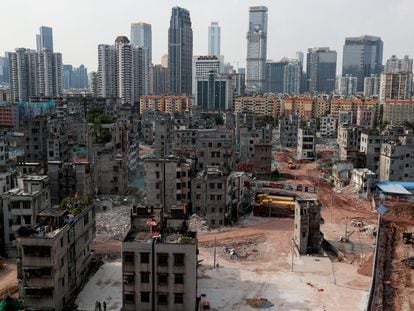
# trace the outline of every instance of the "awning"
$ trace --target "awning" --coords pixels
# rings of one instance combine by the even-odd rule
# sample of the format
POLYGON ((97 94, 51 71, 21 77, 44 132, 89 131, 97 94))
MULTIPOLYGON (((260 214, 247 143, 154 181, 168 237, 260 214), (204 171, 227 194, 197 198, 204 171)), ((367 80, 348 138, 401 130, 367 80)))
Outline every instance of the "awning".
POLYGON ((405 195, 411 195, 411 193, 402 186, 399 184, 378 184, 378 188, 382 191, 386 193, 396 194, 405 195))

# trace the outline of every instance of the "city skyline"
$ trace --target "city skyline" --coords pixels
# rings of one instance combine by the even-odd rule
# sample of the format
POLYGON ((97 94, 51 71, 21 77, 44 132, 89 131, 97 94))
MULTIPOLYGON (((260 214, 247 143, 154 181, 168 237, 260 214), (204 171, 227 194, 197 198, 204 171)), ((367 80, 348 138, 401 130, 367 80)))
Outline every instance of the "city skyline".
MULTIPOLYGON (((134 22, 143 22, 151 24, 153 28, 153 62, 158 64, 162 55, 168 51, 168 28, 171 8, 176 5, 188 9, 192 17, 194 33, 194 55, 206 55, 208 51, 208 27, 212 21, 218 21, 222 29, 222 53, 226 61, 230 62, 236 67, 245 67, 246 51, 245 35, 248 29, 248 11, 250 6, 265 5, 269 10, 268 43, 267 58, 278 62, 283 56, 293 58, 296 51, 305 51, 310 47, 327 46, 338 52, 338 69, 342 68, 342 53, 345 37, 360 36, 366 34, 381 37, 384 43, 384 61, 393 55, 401 56, 414 54, 414 43, 407 40, 400 30, 409 28, 409 13, 414 7, 414 3, 404 0, 390 2, 384 0, 376 1, 370 0, 362 2, 347 1, 345 7, 323 0, 317 0, 310 3, 299 1, 288 3, 269 1, 241 1, 235 0, 224 3, 214 0, 207 3, 195 3, 189 0, 172 2, 160 0, 156 7, 148 1, 124 1, 122 6, 95 1, 82 2, 78 1, 62 1, 59 10, 48 0, 38 3, 22 0, 4 4, 3 9, 12 11, 17 9, 36 14, 28 14, 24 24, 14 25, 14 35, 10 36, 4 31, 0 36, 2 42, 1 55, 18 47, 36 48, 35 35, 40 26, 45 25, 53 28, 54 36, 54 49, 62 53, 64 63, 76 65, 83 64, 92 71, 97 69, 97 45, 103 43, 110 44, 117 35, 129 36, 130 24, 134 22), (364 12, 382 8, 375 14, 366 15, 364 12), (314 23, 318 18, 323 16, 324 23, 314 23), (381 23, 382 20, 394 19, 394 23, 381 23), (359 10, 353 12, 354 4, 358 4, 359 10), (105 19, 109 11, 114 18, 105 19), (72 22, 74 14, 78 16, 75 23, 72 22), (290 21, 295 13, 295 25, 290 21), (291 13, 280 15, 282 11, 291 13), (221 9, 216 11, 218 4, 221 9), (79 53, 80 46, 83 52, 79 53)), ((0 26, 4 29, 13 23, 9 17, 4 17, 0 22, 0 26)))

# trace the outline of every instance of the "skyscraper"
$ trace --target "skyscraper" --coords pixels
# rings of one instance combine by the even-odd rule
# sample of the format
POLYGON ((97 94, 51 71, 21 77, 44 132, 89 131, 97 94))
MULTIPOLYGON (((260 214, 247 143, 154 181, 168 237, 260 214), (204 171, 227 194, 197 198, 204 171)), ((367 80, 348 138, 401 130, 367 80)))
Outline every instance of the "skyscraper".
POLYGON ((98 45, 98 61, 97 88, 98 96, 103 97, 117 97, 126 103, 132 104, 139 101, 140 95, 147 95, 149 91, 149 77, 147 68, 149 68, 148 59, 148 49, 132 45, 127 37, 123 36, 118 36, 115 41, 115 45, 98 45))
POLYGON ((250 91, 262 91, 264 86, 267 49, 267 27, 268 11, 267 7, 261 6, 250 7, 249 14, 249 29, 247 35, 247 57, 246 61, 247 63, 246 86, 250 91))
POLYGON ((178 7, 173 7, 170 22, 170 26, 168 36, 168 62, 170 74, 170 92, 174 95, 188 95, 192 94, 192 67, 193 45, 193 34, 191 24, 190 14, 188 10, 178 7))
POLYGON ((86 89, 89 87, 88 82, 88 77, 87 68, 83 65, 81 65, 77 68, 75 68, 71 65, 63 65, 63 81, 64 89, 86 89))
POLYGON ((343 50, 343 59, 342 76, 349 75, 358 78, 357 87, 357 92, 362 92, 364 85, 364 77, 370 77, 372 73, 379 75, 382 70, 383 48, 383 41, 378 37, 365 35, 360 37, 352 37, 346 38, 343 50))
POLYGON ((212 22, 208 29, 208 55, 214 55, 218 57, 220 56, 221 35, 221 29, 217 22, 212 22))
POLYGON ((283 93, 284 68, 288 63, 288 59, 285 58, 278 62, 269 61, 265 63, 265 80, 263 84, 262 90, 263 92, 278 93, 283 93))
POLYGON ((307 53, 306 76, 307 92, 322 92, 329 93, 335 90, 336 69, 337 52, 331 50, 327 47, 318 47, 314 48, 310 48, 307 53))
MULTIPOLYGON (((300 93, 302 76, 302 62, 298 60, 290 60, 288 64, 284 67, 283 80, 283 93, 293 94, 295 95, 300 93)), ((303 57, 302 60, 303 62, 303 57)))
POLYGON ((20 48, 12 52, 8 53, 9 57, 10 79, 10 87, 13 101, 27 101, 32 97, 57 97, 62 95, 63 91, 63 74, 62 55, 59 53, 53 53, 51 50, 45 49, 40 52, 24 48, 20 48))
POLYGON ((53 31, 51 27, 43 26, 41 26, 39 32, 40 33, 36 36, 37 46, 37 51, 40 52, 45 49, 50 50, 48 51, 53 51, 53 31))
POLYGON ((8 61, 7 57, 0 57, 0 83, 5 83, 9 82, 9 77, 8 70, 9 72, 8 65, 8 61))
POLYGON ((193 80, 192 82, 193 94, 196 95, 197 89, 197 78, 205 78, 208 76, 210 72, 214 72, 215 74, 219 74, 220 72, 220 65, 221 67, 220 61, 218 57, 214 55, 209 55, 211 56, 194 56, 193 59, 193 65, 192 72, 193 80))
POLYGON ((131 26, 131 44, 135 46, 147 48, 148 49, 149 57, 149 62, 151 65, 152 59, 152 29, 150 24, 140 22, 138 23, 132 23, 131 26))

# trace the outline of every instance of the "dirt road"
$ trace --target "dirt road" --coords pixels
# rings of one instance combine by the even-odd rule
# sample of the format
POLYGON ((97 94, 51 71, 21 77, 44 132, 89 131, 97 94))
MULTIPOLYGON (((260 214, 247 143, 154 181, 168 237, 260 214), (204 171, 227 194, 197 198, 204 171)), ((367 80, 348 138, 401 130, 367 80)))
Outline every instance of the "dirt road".
POLYGON ((9 292, 14 293, 16 293, 17 289, 17 269, 16 264, 14 260, 8 260, 6 261, 7 265, 5 269, 0 270, 0 298, 5 294, 9 292))

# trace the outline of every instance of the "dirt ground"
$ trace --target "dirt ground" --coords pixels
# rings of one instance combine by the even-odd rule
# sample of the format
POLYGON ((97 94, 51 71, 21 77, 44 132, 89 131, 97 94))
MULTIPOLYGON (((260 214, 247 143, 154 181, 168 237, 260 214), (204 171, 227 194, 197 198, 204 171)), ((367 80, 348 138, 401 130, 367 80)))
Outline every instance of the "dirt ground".
MULTIPOLYGON (((281 218, 263 218, 251 216, 247 220, 242 221, 241 225, 221 232, 199 234, 200 257, 201 265, 199 269, 199 294, 204 293, 213 308, 217 310, 252 310, 245 300, 257 298, 265 298, 274 305, 267 310, 363 310, 370 281, 370 277, 358 273, 361 254, 373 253, 372 237, 353 234, 350 240, 356 245, 362 244, 363 248, 355 247, 354 251, 356 259, 352 260, 351 247, 349 251, 345 249, 347 259, 342 262, 332 262, 328 257, 322 256, 318 257, 310 256, 293 257, 293 272, 291 272, 292 266, 292 257, 293 219, 281 218), (214 255, 214 245, 216 245, 216 261, 219 265, 217 269, 213 269, 214 255), (228 250, 232 250, 237 254, 232 256, 228 250), (347 301, 346 307, 343 301, 347 301)), ((326 238, 336 237, 345 227, 341 224, 328 224, 321 226, 326 238)))
POLYGON ((13 296, 17 293, 17 270, 15 260, 9 259, 6 262, 6 268, 4 269, 0 269, 0 298, 7 294, 9 294, 13 296))

